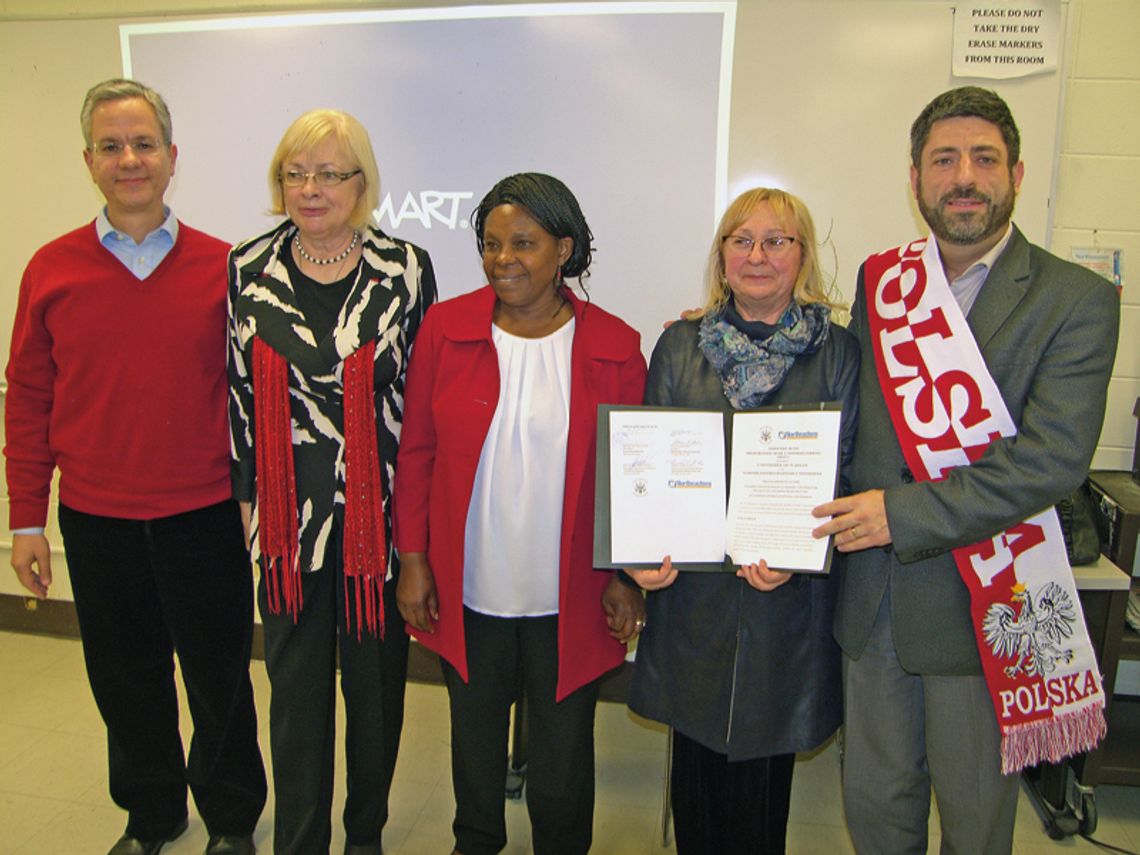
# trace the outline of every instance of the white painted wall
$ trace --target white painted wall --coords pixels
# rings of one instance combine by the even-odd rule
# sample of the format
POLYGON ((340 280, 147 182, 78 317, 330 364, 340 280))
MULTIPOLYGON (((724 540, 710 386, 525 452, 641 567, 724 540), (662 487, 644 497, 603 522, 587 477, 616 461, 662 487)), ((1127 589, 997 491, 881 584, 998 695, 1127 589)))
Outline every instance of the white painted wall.
POLYGON ((1085 246, 1097 245, 1123 248, 1124 285, 1120 339, 1100 445, 1093 463, 1095 469, 1130 470, 1137 425, 1132 411, 1140 391, 1140 50, 1140 3, 1135 0, 1074 0, 1070 14, 1072 55, 1063 108, 1063 130, 1051 251, 1066 258, 1072 245, 1085 246))
MULTIPOLYGON (((243 0, 0 0, 0 55, 6 60, 0 71, 0 161, 5 164, 6 213, 0 233, 0 316, 11 317, 20 273, 35 248, 90 216, 100 200, 91 186, 80 157, 76 81, 92 82, 121 74, 118 27, 133 15, 208 14, 325 8, 417 6, 414 1, 355 3, 350 0, 261 3, 243 0), (74 154, 64 161, 43 155, 60 147, 74 154)), ((1131 412, 1140 390, 1140 51, 1140 3, 1135 0, 1069 0, 1070 50, 1063 107, 1061 151, 1050 249, 1065 258, 1071 245, 1091 245, 1094 231, 1099 245, 1123 248, 1125 284, 1121 335, 1104 428, 1093 467, 1129 470, 1137 423, 1131 412)), ((735 115, 751 89, 779 84, 794 87, 800 76, 793 69, 779 81, 759 77, 735 81, 729 180, 750 171, 748 119, 735 115)), ((752 67, 742 45, 763 45, 766 18, 751 0, 742 0, 738 14, 737 69, 752 67)), ((883 189, 883 198, 893 206, 906 187, 906 149, 904 143, 880 156, 898 158, 899 186, 883 189)), ((54 595, 70 600, 61 554, 57 556, 54 595)), ((22 594, 13 574, 0 568, 0 594, 22 594)), ((835 129, 836 145, 859 134, 859 128, 835 129)), ((7 565, 6 533, 0 528, 0 564, 7 565)), ((841 270, 839 285, 849 296, 853 285, 841 270)), ((6 498, 0 498, 0 526, 7 522, 6 498)), ((461 5, 451 0, 437 0, 419 5, 461 5)), ((1046 164, 1033 164, 1034 172, 1043 174, 1046 164)))

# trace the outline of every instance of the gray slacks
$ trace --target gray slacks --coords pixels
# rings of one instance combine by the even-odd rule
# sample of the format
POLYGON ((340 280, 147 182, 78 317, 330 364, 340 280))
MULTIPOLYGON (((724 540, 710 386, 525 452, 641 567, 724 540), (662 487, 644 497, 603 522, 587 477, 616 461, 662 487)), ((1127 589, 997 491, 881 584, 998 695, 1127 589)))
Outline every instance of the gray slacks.
POLYGON ((984 677, 916 675, 902 670, 892 640, 889 593, 884 599, 864 653, 857 659, 844 655, 845 739, 843 786, 847 823, 857 852, 863 855, 925 855, 932 786, 941 818, 941 855, 1010 855, 1020 776, 1000 774, 1000 733, 984 677))

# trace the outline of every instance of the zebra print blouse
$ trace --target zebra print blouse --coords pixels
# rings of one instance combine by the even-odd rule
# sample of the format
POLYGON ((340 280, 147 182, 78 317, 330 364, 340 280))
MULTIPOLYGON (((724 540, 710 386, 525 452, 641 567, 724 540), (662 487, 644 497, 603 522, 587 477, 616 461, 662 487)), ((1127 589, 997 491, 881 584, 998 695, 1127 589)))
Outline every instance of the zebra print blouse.
POLYGON ((229 402, 234 498, 255 503, 251 531, 251 559, 259 562, 253 415, 256 402, 252 384, 251 361, 254 336, 258 336, 289 362, 290 408, 298 509, 300 570, 311 571, 322 567, 334 520, 344 507, 343 360, 371 338, 376 340, 374 383, 378 441, 388 543, 391 543, 390 496, 402 419, 405 372, 413 340, 429 305, 436 300, 436 288, 429 254, 411 243, 389 237, 373 225, 362 230, 362 258, 333 330, 318 342, 299 307, 284 259, 297 228, 288 220, 269 232, 235 246, 229 257, 229 402))

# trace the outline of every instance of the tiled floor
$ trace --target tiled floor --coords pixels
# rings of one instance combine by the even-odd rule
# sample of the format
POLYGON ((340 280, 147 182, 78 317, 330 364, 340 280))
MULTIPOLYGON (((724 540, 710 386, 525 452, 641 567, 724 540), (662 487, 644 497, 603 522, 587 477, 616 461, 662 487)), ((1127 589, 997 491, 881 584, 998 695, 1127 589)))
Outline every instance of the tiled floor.
MULTIPOLYGON (((105 744, 102 726, 87 688, 79 643, 72 641, 0 632, 0 855, 103 855, 121 832, 125 817, 107 796, 105 744)), ((660 843, 661 791, 665 737, 663 729, 632 716, 622 705, 600 703, 597 724, 597 801, 593 852, 605 855, 647 855, 674 851, 660 843)), ((447 855, 451 848, 450 824, 453 807, 449 773, 446 698, 441 686, 408 685, 406 722, 384 842, 388 855, 447 855)), ((831 745, 797 764, 788 850, 795 855, 832 855, 852 852, 844 827, 839 791, 837 750, 831 745)), ((1125 849, 1140 852, 1140 789, 1102 785, 1095 794, 1101 821, 1096 837, 1125 849)), ((1025 793, 1021 794, 1015 846, 1016 855, 1056 855, 1102 851, 1082 840, 1049 841, 1025 793)), ((528 820, 523 802, 506 803, 510 842, 505 852, 520 855, 530 853, 528 820)), ((163 850, 164 855, 200 855, 206 842, 206 831, 192 811, 190 830, 163 850)), ((262 663, 254 662, 253 673, 260 711, 267 708, 268 687, 262 663)), ((271 852, 271 804, 255 833, 262 852, 271 852)), ((333 854, 343 850, 343 832, 334 831, 333 854)), ((932 836, 930 852, 938 852, 937 836, 932 836)), ((262 745, 269 743, 263 724, 262 745)))

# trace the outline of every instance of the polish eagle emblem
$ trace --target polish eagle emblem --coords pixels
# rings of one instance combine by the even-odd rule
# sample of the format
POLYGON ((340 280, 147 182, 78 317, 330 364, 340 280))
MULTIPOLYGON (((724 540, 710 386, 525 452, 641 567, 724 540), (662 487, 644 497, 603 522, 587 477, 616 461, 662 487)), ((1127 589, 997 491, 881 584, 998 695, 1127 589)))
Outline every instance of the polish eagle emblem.
POLYGON ((1009 678, 1023 673, 1029 676, 1044 676, 1053 672, 1057 662, 1070 662, 1073 656, 1073 649, 1061 647, 1072 634, 1077 618, 1074 603, 1066 590, 1052 580, 1034 591, 1019 582, 1012 587, 1011 606, 1001 602, 991 604, 985 615, 982 625, 986 642, 997 658, 1014 659, 1014 663, 1003 668, 1009 678))

